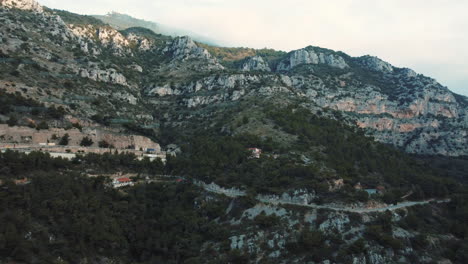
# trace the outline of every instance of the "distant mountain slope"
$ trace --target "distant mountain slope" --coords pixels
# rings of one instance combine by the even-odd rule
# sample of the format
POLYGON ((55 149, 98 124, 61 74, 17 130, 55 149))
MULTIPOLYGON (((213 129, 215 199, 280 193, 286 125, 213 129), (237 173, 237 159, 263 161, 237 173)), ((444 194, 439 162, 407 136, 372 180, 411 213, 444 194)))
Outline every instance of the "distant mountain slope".
POLYGON ((216 45, 216 41, 210 38, 187 30, 175 28, 157 23, 136 18, 128 15, 115 12, 111 12, 105 15, 94 15, 92 16, 106 23, 119 30, 122 30, 133 27, 141 27, 149 29, 159 34, 167 35, 175 37, 180 36, 189 36, 194 39, 194 40, 212 45, 216 45))

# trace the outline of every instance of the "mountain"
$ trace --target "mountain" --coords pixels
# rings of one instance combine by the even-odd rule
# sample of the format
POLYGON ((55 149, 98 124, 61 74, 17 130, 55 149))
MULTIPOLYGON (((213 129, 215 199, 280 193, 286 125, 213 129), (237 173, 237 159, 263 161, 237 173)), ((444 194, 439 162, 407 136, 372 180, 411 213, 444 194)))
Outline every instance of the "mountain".
POLYGON ((218 47, 195 41, 188 36, 176 37, 160 34, 144 27, 117 28, 96 18, 43 7, 33 0, 2 0, 0 10, 0 183, 0 222, 0 259, 5 262, 26 263, 406 263, 467 263, 468 205, 466 201, 468 98, 453 93, 435 80, 405 68, 397 68, 373 56, 352 57, 342 52, 311 46, 289 52, 261 49, 218 47), (51 158, 41 145, 29 154, 4 150, 16 145, 30 146, 37 140, 53 144, 64 138, 74 146, 63 147, 63 154, 74 154, 74 159, 51 158), (165 163, 127 153, 142 141, 150 142, 153 149, 161 147, 171 153, 165 163), (84 146, 72 153, 85 138, 112 138, 115 148, 92 153, 84 146), (119 189, 111 188, 109 177, 122 177, 139 184, 119 189), (38 139, 34 131, 48 131, 38 139))
MULTIPOLYGON (((33 29, 39 33, 49 29, 54 45, 62 45, 53 48, 43 39, 21 40, 22 36, 3 36, 4 41, 12 40, 2 48, 4 55, 16 53, 34 57, 37 64, 48 70, 41 75, 53 76, 64 83, 63 72, 79 82, 91 80, 100 85, 113 84, 122 98, 128 98, 135 103, 128 108, 136 108, 155 103, 149 111, 140 109, 139 115, 153 114, 152 123, 156 125, 173 121, 180 125, 190 124, 195 115, 182 113, 203 112, 204 107, 215 108, 245 100, 275 97, 284 100, 298 100, 314 111, 332 110, 339 111, 349 124, 357 125, 378 141, 394 145, 410 153, 456 156, 463 156, 468 154, 467 141, 467 98, 453 93, 433 79, 420 75, 409 69, 395 67, 375 57, 369 56, 354 58, 343 53, 311 46, 287 53, 269 50, 222 48, 197 43, 188 37, 170 37, 156 34, 145 28, 130 28, 119 31, 97 20, 58 11, 40 13, 47 19, 55 21, 53 25, 43 24, 41 28, 33 29), (175 104, 179 112, 166 113, 168 118, 156 117, 160 107, 175 104), (81 25, 74 20, 86 21, 81 25)), ((85 102, 78 102, 82 106, 77 110, 88 118, 100 110, 85 102)), ((92 89, 73 89, 68 96, 88 96, 97 92, 92 89)), ((128 112, 116 111, 113 118, 130 118, 136 116, 128 112)), ((59 102, 71 104, 69 99, 53 92, 49 96, 54 96, 59 102)), ((104 98, 111 98, 102 91, 98 91, 104 98)), ((40 95, 29 95, 41 100, 40 95)))
POLYGON ((118 30, 124 30, 133 27, 140 27, 149 29, 156 33, 170 36, 174 37, 181 36, 189 36, 195 40, 201 42, 213 45, 216 45, 216 40, 211 39, 208 37, 189 31, 175 28, 167 26, 157 23, 140 19, 138 19, 128 15, 115 12, 111 12, 105 15, 94 15, 92 16, 110 25, 118 30))

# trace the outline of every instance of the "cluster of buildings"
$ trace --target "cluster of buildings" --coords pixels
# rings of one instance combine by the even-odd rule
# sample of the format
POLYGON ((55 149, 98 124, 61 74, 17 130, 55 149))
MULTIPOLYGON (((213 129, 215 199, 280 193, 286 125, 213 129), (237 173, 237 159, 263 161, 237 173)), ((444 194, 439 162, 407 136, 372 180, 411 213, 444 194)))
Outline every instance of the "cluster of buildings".
POLYGON ((146 137, 137 135, 125 135, 108 129, 87 127, 80 130, 75 128, 69 129, 55 128, 51 128, 44 130, 38 130, 29 127, 15 126, 11 127, 5 124, 0 124, 0 150, 12 149, 24 152, 39 151, 48 152, 55 156, 70 159, 74 157, 79 153, 95 153, 100 154, 111 151, 127 152, 133 153, 141 160, 145 158, 152 160, 161 159, 164 163, 166 160, 166 152, 162 150, 159 144, 146 137), (59 145, 60 140, 64 135, 68 135, 69 141, 67 145, 59 145), (81 142, 85 137, 92 140, 91 145, 87 146, 81 146, 81 142), (107 147, 103 147, 101 142, 105 142, 107 147))

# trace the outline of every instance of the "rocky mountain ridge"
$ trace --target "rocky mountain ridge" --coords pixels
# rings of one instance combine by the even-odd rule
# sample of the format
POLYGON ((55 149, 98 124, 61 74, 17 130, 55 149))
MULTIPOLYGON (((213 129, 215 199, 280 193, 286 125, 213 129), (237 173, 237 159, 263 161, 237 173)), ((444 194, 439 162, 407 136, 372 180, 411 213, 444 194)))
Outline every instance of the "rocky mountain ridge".
POLYGON ((187 30, 175 28, 158 23, 153 22, 140 19, 124 14, 113 11, 103 15, 94 15, 92 16, 100 20, 118 30, 125 30, 129 28, 136 27, 142 27, 151 30, 156 33, 170 36, 174 37, 183 36, 189 36, 195 40, 199 42, 214 44, 218 41, 205 36, 187 30))
MULTIPOLYGON (((119 31, 107 25, 66 23, 67 18, 58 16, 54 11, 45 11, 34 1, 26 0, 2 1, 4 18, 1 34, 1 50, 6 57, 24 56, 29 57, 48 72, 43 74, 58 76, 69 74, 81 82, 84 79, 117 86, 107 86, 108 91, 92 88, 70 92, 80 96, 97 95, 127 101, 136 106, 139 115, 145 115, 143 104, 160 112, 160 107, 172 105, 201 112, 205 106, 215 107, 228 103, 265 98, 283 98, 287 100, 298 100, 314 111, 339 111, 348 122, 364 129, 377 140, 400 147, 410 153, 456 156, 468 155, 468 105, 466 97, 454 94, 433 79, 420 75, 409 69, 396 68, 376 57, 366 56, 354 58, 343 53, 311 46, 274 58, 256 55, 229 66, 188 37, 170 38, 140 29, 119 31), (37 20, 35 25, 21 20, 24 16, 37 20), (15 8, 34 11, 30 14, 16 13, 15 8), (47 31, 48 37, 30 38, 35 34, 44 37, 47 31)), ((190 115, 185 119, 178 114, 167 112, 163 120, 180 123, 190 123, 190 115)), ((80 101, 83 113, 96 113, 92 106, 80 101)), ((135 115, 117 111, 121 118, 130 118, 135 115)), ((25 92, 29 96, 44 100, 37 93, 25 92)), ((20 63, 17 67, 20 71, 29 64, 20 63)), ((61 97, 63 93, 57 90, 51 94, 61 97)), ((162 119, 155 116, 155 123, 161 123, 162 119)), ((109 103, 115 108, 119 104, 109 103)), ((64 103, 63 98, 56 98, 64 103)))

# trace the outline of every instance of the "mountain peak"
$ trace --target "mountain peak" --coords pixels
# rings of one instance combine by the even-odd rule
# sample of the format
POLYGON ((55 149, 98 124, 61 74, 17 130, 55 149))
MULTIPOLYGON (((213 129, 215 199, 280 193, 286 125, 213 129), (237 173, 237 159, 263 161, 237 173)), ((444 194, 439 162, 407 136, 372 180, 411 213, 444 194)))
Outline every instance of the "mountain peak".
POLYGON ((318 48, 311 46, 305 48, 297 50, 291 52, 288 57, 279 64, 277 70, 282 71, 288 71, 292 69, 297 66, 304 64, 324 64, 335 68, 344 69, 349 67, 344 58, 330 50, 318 48))

